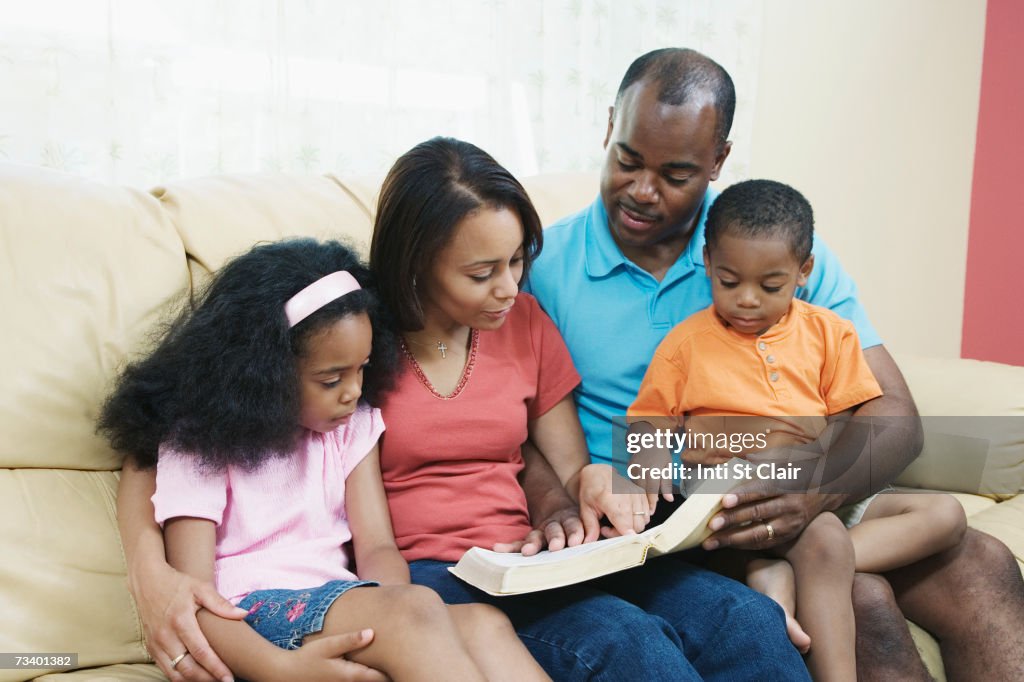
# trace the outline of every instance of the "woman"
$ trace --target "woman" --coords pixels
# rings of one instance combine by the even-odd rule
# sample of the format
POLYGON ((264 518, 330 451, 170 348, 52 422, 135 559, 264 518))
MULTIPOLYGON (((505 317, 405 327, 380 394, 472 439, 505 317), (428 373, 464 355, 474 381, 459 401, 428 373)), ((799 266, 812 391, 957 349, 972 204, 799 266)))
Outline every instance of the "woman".
MULTIPOLYGON (((387 431, 381 443, 381 463, 397 544, 410 565, 412 581, 435 588, 448 603, 487 602, 504 611, 533 655, 553 679, 806 679, 806 671, 787 639, 782 614, 773 603, 737 583, 675 560, 663 560, 581 585, 516 597, 493 598, 455 579, 446 569, 470 546, 509 546, 550 520, 574 519, 578 504, 592 540, 597 514, 608 515, 620 531, 640 530, 647 521, 650 504, 644 495, 611 495, 611 472, 589 461, 570 392, 580 381, 556 329, 531 296, 518 293, 518 286, 542 242, 540 222, 521 185, 486 153, 465 142, 437 137, 410 150, 398 160, 382 186, 371 250, 371 265, 382 301, 392 310, 404 340, 406 372, 381 406, 387 431), (526 472, 534 484, 553 468, 555 475, 530 508, 519 481, 524 455, 535 460, 526 472)), ((131 583, 145 624, 166 647, 187 648, 195 662, 184 679, 207 680, 198 665, 217 674, 221 671, 189 617, 199 605, 224 609, 208 589, 177 575, 155 553, 160 531, 140 521, 125 540, 131 583), (157 573, 176 587, 177 595, 155 583, 157 573)), ((120 503, 139 516, 149 501, 120 503)))

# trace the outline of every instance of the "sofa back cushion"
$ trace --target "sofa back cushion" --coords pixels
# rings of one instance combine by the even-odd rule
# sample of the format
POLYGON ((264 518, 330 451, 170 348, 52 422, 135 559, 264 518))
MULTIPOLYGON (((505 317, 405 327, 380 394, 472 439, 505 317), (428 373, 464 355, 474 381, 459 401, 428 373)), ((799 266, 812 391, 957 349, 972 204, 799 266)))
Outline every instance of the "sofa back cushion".
POLYGON ((106 185, 45 170, 0 163, 0 241, 3 245, 0 267, 0 308, 3 312, 5 333, 0 336, 0 375, 8 378, 0 398, 0 467, 22 467, 117 470, 121 461, 94 432, 96 414, 111 381, 129 352, 137 351, 169 301, 187 290, 189 280, 181 242, 156 200, 145 192, 106 185))
POLYGON ((181 236, 197 284, 231 258, 245 252, 257 243, 291 237, 315 237, 321 239, 340 239, 349 243, 365 256, 368 252, 371 223, 368 209, 336 180, 327 177, 278 174, 216 176, 182 180, 152 190, 181 236))
POLYGON ((1024 368, 976 360, 927 358, 900 354, 895 357, 907 381, 923 419, 926 440, 921 454, 897 480, 898 485, 984 494, 999 499, 1011 497, 1024 488, 1024 368))

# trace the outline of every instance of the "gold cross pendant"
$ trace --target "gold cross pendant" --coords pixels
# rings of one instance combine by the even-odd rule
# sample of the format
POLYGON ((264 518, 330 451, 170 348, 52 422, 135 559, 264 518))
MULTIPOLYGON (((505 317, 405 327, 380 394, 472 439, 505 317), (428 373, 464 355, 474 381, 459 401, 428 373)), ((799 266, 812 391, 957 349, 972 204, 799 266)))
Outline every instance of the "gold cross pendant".
POLYGON ((438 341, 437 348, 442 355, 442 359, 446 359, 446 355, 447 347, 442 341, 438 341))

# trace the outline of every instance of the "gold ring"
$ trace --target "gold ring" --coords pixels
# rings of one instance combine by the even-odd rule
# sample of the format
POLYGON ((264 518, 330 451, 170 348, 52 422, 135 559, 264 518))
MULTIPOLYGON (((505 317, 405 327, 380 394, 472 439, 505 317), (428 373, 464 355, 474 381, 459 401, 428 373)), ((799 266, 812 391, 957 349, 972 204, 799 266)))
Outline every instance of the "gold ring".
POLYGON ((767 536, 768 540, 772 540, 775 536, 775 532, 771 524, 765 523, 764 525, 767 532, 767 536))
POLYGON ((189 655, 187 650, 170 661, 170 667, 172 670, 175 669, 178 664, 183 660, 186 655, 189 655))

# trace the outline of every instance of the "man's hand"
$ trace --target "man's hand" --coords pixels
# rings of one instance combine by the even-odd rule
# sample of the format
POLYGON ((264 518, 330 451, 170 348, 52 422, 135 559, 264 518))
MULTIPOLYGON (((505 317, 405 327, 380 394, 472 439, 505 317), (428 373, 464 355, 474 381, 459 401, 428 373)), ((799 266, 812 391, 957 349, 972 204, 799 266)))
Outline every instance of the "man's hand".
POLYGON ((809 493, 773 494, 765 489, 728 493, 723 498, 723 510, 713 516, 708 527, 715 532, 703 542, 704 549, 710 550, 726 547, 733 547, 741 549, 764 549, 790 541, 797 537, 814 517, 828 508, 829 496, 809 493))
POLYGON ((159 667, 172 682, 208 682, 233 679, 229 670, 209 645, 197 622, 196 613, 202 607, 221 617, 229 619, 243 619, 246 611, 232 605, 218 593, 212 584, 197 580, 162 562, 157 571, 144 575, 138 575, 131 581, 132 589, 143 625, 146 645, 150 654, 159 667), (171 662, 182 653, 187 654, 172 668, 171 662))
POLYGON ((538 523, 536 527, 523 540, 510 543, 496 543, 492 549, 497 552, 520 552, 525 556, 531 556, 546 548, 553 551, 581 544, 584 540, 584 528, 578 509, 566 495, 565 498, 570 504, 554 511, 538 523))

